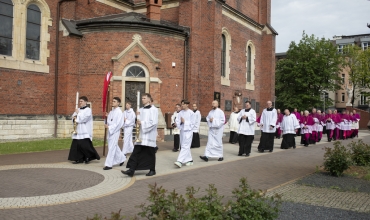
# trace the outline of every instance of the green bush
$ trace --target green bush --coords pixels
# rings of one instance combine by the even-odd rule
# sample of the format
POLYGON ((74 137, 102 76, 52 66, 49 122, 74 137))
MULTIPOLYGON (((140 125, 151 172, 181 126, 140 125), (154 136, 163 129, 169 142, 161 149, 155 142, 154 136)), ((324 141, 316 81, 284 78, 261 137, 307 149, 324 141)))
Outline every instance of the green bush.
POLYGON ((337 176, 341 176, 345 170, 347 170, 352 164, 351 156, 351 152, 338 141, 337 140, 334 144, 334 149, 326 147, 323 149, 326 151, 324 155, 324 170, 329 171, 331 175, 337 176))
MULTIPOLYGON (((205 191, 205 195, 201 197, 195 196, 200 190, 193 187, 187 187, 185 196, 179 194, 174 190, 170 193, 162 187, 158 187, 157 184, 149 185, 149 195, 148 200, 151 204, 142 204, 138 207, 142 210, 138 214, 138 216, 130 217, 121 216, 120 211, 117 213, 112 212, 111 216, 108 220, 121 220, 126 219, 137 220, 139 217, 151 220, 196 220, 200 219, 209 220, 232 220, 236 219, 245 220, 249 219, 258 220, 271 220, 278 217, 279 209, 282 202, 280 195, 276 195, 269 197, 265 196, 264 192, 251 189, 247 182, 246 178, 241 178, 239 188, 232 190, 233 198, 225 203, 223 201, 224 197, 218 194, 217 189, 212 183, 205 191)), ((87 220, 103 220, 103 216, 96 214, 93 218, 87 218, 87 220)))
POLYGON ((369 166, 370 164, 370 145, 366 144, 361 140, 357 141, 359 142, 352 142, 348 145, 352 151, 352 159, 355 164, 359 166, 369 166))

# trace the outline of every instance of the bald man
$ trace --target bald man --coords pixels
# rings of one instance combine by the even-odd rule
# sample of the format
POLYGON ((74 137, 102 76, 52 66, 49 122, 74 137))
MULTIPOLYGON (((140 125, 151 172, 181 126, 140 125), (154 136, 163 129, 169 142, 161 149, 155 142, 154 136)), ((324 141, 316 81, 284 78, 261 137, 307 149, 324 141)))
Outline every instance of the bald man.
POLYGON ((218 162, 223 160, 223 142, 222 142, 224 126, 225 122, 225 115, 223 111, 219 108, 218 109, 219 104, 217 100, 212 101, 212 110, 211 110, 206 118, 209 129, 207 145, 205 151, 204 156, 200 156, 201 159, 207 162, 209 157, 214 157, 218 158, 218 162))

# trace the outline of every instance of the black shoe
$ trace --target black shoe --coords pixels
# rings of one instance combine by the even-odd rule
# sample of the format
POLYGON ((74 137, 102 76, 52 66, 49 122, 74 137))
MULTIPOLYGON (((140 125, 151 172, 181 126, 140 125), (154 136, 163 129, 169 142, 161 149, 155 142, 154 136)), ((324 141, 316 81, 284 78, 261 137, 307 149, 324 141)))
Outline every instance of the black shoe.
POLYGON ((146 174, 146 176, 151 176, 156 175, 156 172, 151 170, 150 169, 149 173, 146 174))
POLYGON ((269 150, 269 152, 273 152, 273 150, 269 150))
POLYGON ((85 164, 89 164, 91 160, 88 158, 86 158, 85 163, 85 164))
POLYGON ((264 153, 264 150, 258 150, 259 153, 264 153))
POLYGON ((104 170, 109 170, 113 168, 111 167, 105 166, 103 169, 104 170))
POLYGON ((175 149, 172 149, 173 152, 177 152, 179 150, 175 149))
POLYGON ((230 143, 233 144, 235 144, 235 142, 230 143))
POLYGON ((83 161, 75 161, 71 164, 76 164, 83 163, 83 161))
POLYGON ((123 166, 124 162, 123 162, 119 164, 119 166, 123 166))
POLYGON ((134 173, 134 171, 129 169, 130 170, 122 171, 121 170, 122 173, 131 177, 133 177, 134 173))
POLYGON ((306 147, 308 147, 308 144, 303 145, 306 147))
POLYGON ((296 146, 293 146, 293 149, 296 149, 296 146))
POLYGON ((249 157, 250 155, 251 154, 246 154, 246 157, 249 157))
POLYGON ((242 156, 242 154, 238 154, 238 156, 242 156))
POLYGON ((221 157, 217 160, 219 161, 223 161, 223 159, 225 158, 221 157))
POLYGON ((208 162, 208 158, 205 156, 200 156, 201 159, 207 162, 208 162))

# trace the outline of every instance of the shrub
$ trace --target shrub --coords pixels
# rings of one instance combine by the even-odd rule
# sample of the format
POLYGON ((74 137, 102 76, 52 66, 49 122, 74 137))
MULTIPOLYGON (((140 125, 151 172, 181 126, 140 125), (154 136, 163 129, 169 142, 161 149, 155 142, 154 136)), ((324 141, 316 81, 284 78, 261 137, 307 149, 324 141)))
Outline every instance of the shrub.
MULTIPOLYGON (((151 220, 191 220, 195 219, 220 220, 232 220, 237 219, 244 220, 248 219, 261 220, 269 220, 277 218, 280 206, 282 202, 280 196, 276 195, 271 197, 266 197, 262 191, 252 190, 248 184, 246 178, 241 178, 239 188, 233 189, 233 200, 227 201, 226 203, 222 202, 225 197, 218 194, 217 189, 214 184, 210 184, 206 191, 205 195, 201 197, 195 197, 199 190, 192 187, 187 186, 185 196, 179 194, 174 190, 170 193, 162 187, 158 187, 157 184, 149 185, 149 195, 148 200, 150 204, 142 204, 138 207, 142 210, 138 214, 139 217, 151 220)), ((116 220, 129 219, 120 215, 120 212, 116 213, 112 213, 110 220, 116 220)), ((87 220, 99 220, 103 219, 101 215, 96 215, 92 218, 87 220)), ((138 216, 129 218, 133 220, 138 219, 138 216)))
POLYGON ((370 145, 366 144, 361 140, 357 141, 359 142, 352 142, 348 145, 352 151, 352 159, 355 164, 359 166, 369 166, 370 164, 370 145))
POLYGON ((336 141, 334 144, 334 149, 326 147, 323 149, 326 151, 324 155, 324 168, 325 170, 330 172, 331 175, 337 176, 341 176, 345 170, 349 168, 352 164, 351 157, 351 152, 340 143, 342 142, 336 141))

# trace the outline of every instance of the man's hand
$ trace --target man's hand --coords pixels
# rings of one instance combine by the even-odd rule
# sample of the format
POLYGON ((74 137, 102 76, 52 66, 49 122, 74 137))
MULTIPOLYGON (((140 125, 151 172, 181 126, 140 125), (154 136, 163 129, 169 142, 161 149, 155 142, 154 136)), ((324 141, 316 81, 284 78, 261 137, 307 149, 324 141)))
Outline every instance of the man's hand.
POLYGON ((137 124, 140 125, 141 125, 141 121, 139 120, 137 120, 137 124))
POLYGON ((109 129, 109 127, 106 123, 105 126, 105 128, 109 129))
POLYGON ((210 122, 213 122, 213 118, 210 118, 210 122))
POLYGON ((128 118, 124 118, 124 122, 126 122, 126 119, 128 118))
POLYGON ((79 109, 77 109, 79 108, 75 109, 75 113, 79 114, 77 113, 79 113, 79 109))
POLYGON ((243 114, 242 119, 245 119, 249 116, 244 115, 243 114))
POLYGON ((105 116, 108 117, 109 113, 107 112, 105 112, 105 116))
POLYGON ((137 110, 136 115, 140 115, 140 112, 138 111, 137 110))
POLYGON ((181 123, 184 123, 185 121, 183 117, 181 117, 181 123))

